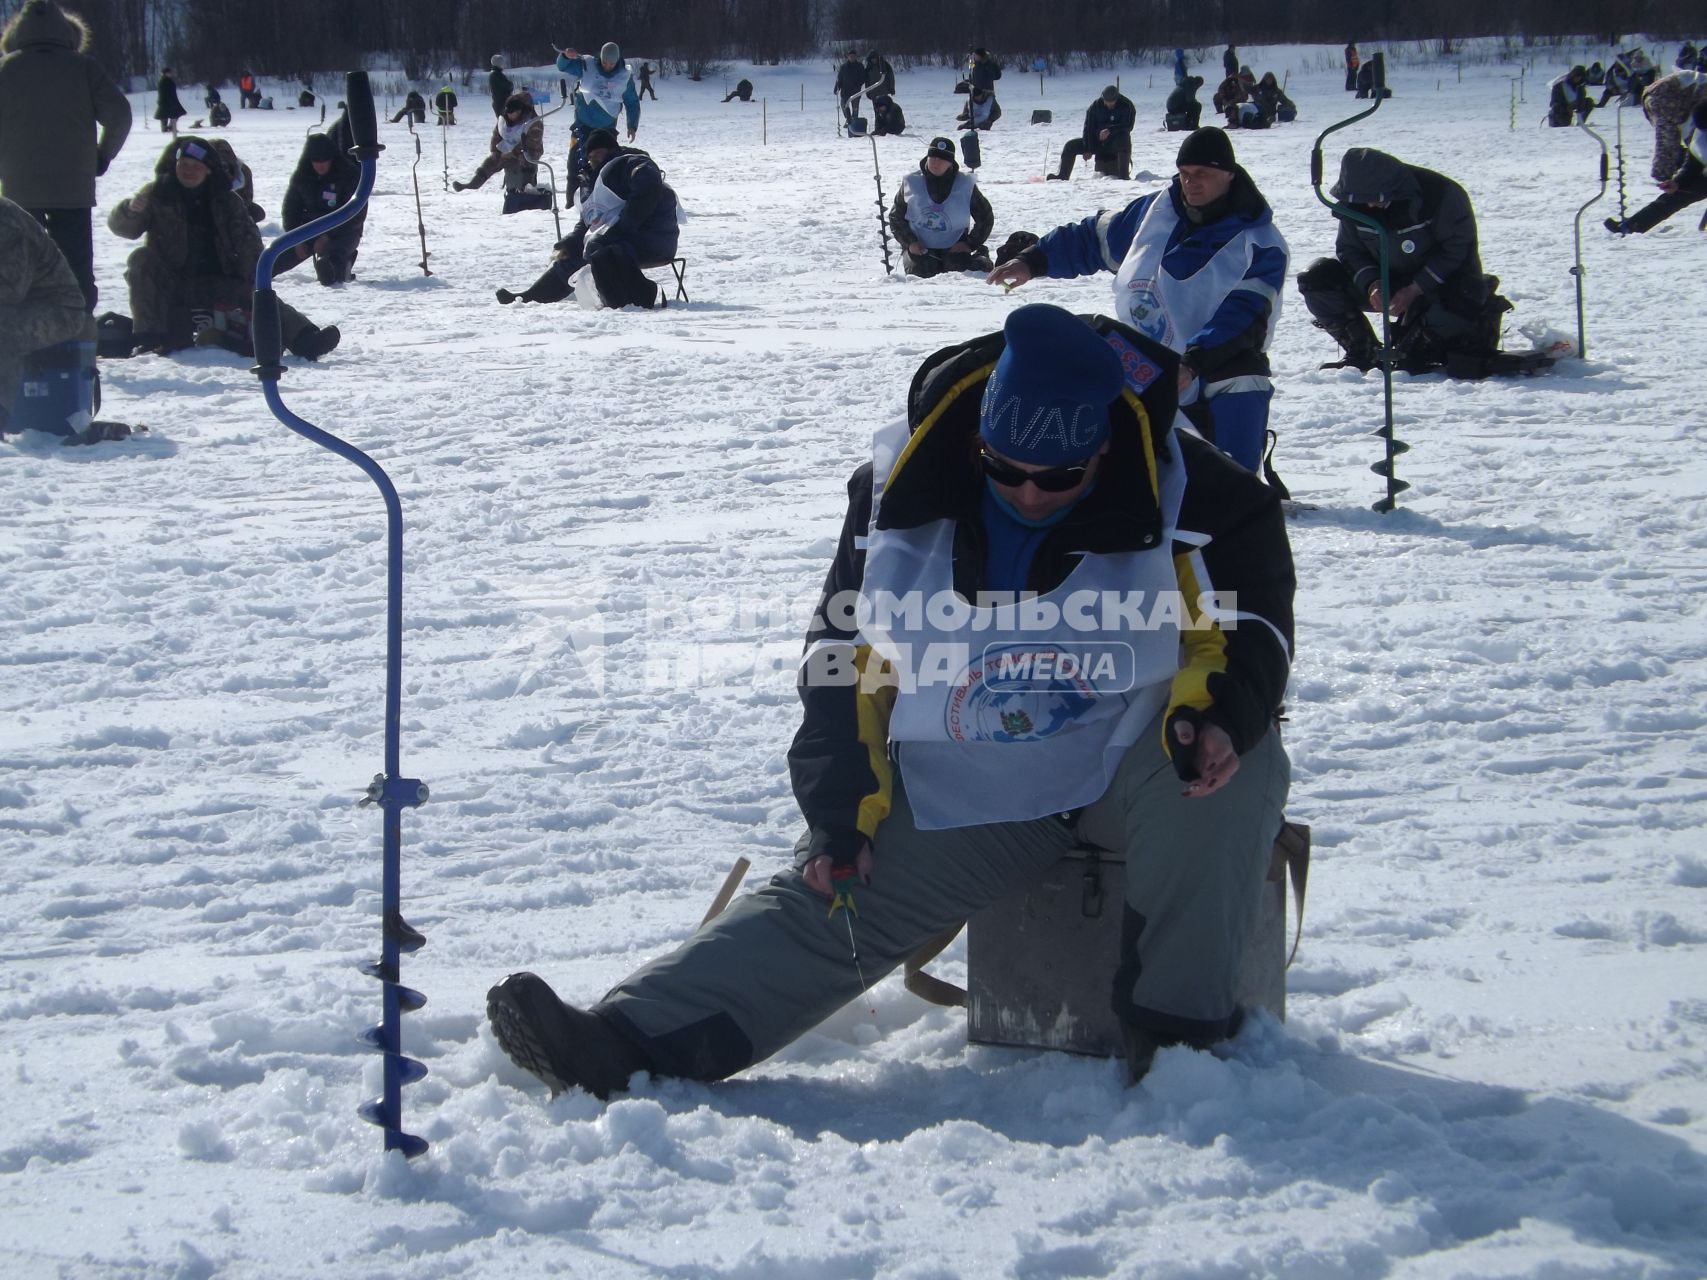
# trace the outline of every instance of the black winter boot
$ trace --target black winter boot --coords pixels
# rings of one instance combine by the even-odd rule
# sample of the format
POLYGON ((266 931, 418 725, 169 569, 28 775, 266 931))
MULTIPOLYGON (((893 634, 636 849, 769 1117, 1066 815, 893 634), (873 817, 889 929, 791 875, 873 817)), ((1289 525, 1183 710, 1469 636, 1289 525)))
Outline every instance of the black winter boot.
POLYGON ((1312 322, 1330 335, 1345 353, 1341 361, 1324 364, 1321 369, 1354 368, 1365 373, 1376 366, 1379 350, 1370 325, 1359 316, 1351 324, 1333 324, 1319 320, 1312 322))
MULTIPOLYGON (((519 295, 515 295, 521 302, 554 303, 568 298, 573 292, 565 275, 555 265, 546 270, 529 288, 519 295)), ((505 300, 500 296, 500 303, 505 300)))
POLYGON ((488 991, 487 1015, 497 1041, 513 1062, 545 1082, 554 1096, 576 1086, 602 1100, 626 1091, 634 1073, 653 1071, 650 1059, 595 1012, 581 1010, 560 1000, 545 981, 530 972, 513 974, 488 991))
POLYGON ((1149 1071, 1156 1053, 1165 1043, 1149 1031, 1129 1021, 1122 1020, 1120 1026, 1125 1062, 1125 1083, 1129 1088, 1138 1084, 1149 1071))
POLYGON ((340 329, 332 325, 321 327, 310 324, 300 331, 288 345, 288 349, 291 353, 311 361, 317 360, 337 347, 341 339, 340 329))

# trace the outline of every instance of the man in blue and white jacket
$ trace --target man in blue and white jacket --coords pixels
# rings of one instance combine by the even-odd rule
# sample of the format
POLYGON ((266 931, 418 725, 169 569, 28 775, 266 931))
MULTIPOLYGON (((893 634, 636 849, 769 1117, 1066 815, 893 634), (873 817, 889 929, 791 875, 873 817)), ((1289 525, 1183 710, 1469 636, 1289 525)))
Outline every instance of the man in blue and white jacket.
POLYGON ((1179 354, 1180 413, 1191 427, 1253 473, 1261 463, 1273 390, 1267 351, 1278 318, 1289 257, 1288 244, 1273 225, 1271 209, 1249 175, 1236 163, 1231 141, 1221 128, 1205 127, 1190 134, 1176 156, 1178 175, 1167 190, 1140 197, 1120 211, 1103 211, 1080 222, 1059 227, 1015 259, 998 264, 988 281, 1018 285, 1038 277, 1064 279, 1105 271, 1115 273, 1115 317, 1179 354))
POLYGON ((605 42, 596 60, 579 54, 573 47, 561 50, 556 60, 558 72, 577 77, 579 82, 573 92, 575 112, 571 127, 572 137, 568 168, 569 185, 577 188, 582 185, 585 166, 583 139, 594 130, 604 129, 617 132, 620 117, 626 117, 627 143, 633 144, 637 133, 640 111, 638 90, 633 76, 623 60, 617 42, 605 42))

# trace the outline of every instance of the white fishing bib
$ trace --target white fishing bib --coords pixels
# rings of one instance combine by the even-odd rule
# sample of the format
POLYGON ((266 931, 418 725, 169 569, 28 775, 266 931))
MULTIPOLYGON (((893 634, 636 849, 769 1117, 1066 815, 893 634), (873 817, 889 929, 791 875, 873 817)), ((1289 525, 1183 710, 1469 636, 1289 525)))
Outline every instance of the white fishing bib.
POLYGON ((617 221, 626 205, 626 199, 617 195, 606 184, 602 170, 589 193, 577 203, 581 220, 588 229, 588 240, 617 221))
POLYGON ((499 153, 507 155, 513 153, 523 140, 529 129, 535 124, 537 117, 528 117, 513 124, 501 116, 498 127, 499 141, 499 153))
MULTIPOLYGON (((1179 280, 1165 270, 1162 261, 1179 218, 1168 190, 1153 199, 1115 276, 1115 302, 1117 318, 1177 353, 1209 322, 1229 293, 1240 286, 1257 246, 1275 247, 1285 254, 1287 244, 1271 224, 1255 228, 1233 238, 1192 276, 1179 280)), ((1279 293, 1271 296, 1265 345, 1272 341, 1281 308, 1279 293)))
POLYGON ((906 196, 906 219, 918 239, 928 249, 948 249, 963 238, 970 229, 972 222, 972 194, 976 179, 964 172, 958 173, 946 198, 940 203, 930 199, 924 174, 915 172, 903 180, 906 196))
POLYGON ((1115 554, 1087 554, 1056 589, 1034 598, 979 609, 953 591, 954 520, 943 519, 912 530, 878 530, 883 481, 909 437, 904 421, 878 432, 874 456, 874 497, 860 612, 862 638, 895 668, 900 682, 888 729, 918 827, 933 829, 1035 819, 1090 804, 1106 792, 1124 754, 1166 702, 1181 659, 1181 603, 1195 616, 1198 602, 1180 600, 1171 539, 1185 482, 1177 450, 1162 471, 1163 534, 1155 548, 1115 554))
POLYGON ((591 72, 582 76, 576 92, 585 101, 598 106, 610 116, 613 122, 618 120, 623 109, 625 93, 632 77, 624 63, 607 75, 594 59, 588 58, 593 65, 591 72))

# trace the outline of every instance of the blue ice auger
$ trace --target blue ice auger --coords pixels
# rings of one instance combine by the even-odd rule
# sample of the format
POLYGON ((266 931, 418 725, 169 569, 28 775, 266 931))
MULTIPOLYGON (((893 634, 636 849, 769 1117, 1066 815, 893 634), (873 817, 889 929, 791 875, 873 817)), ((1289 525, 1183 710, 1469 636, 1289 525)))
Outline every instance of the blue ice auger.
POLYGON ((365 208, 374 188, 379 151, 374 106, 367 73, 353 72, 347 75, 346 106, 361 172, 357 190, 345 205, 277 239, 262 255, 257 265, 252 317, 252 334, 257 363, 253 371, 260 379, 269 410, 288 428, 354 463, 371 478, 385 499, 388 527, 387 641, 385 707, 385 772, 374 777, 361 804, 379 804, 383 814, 382 957, 363 971, 382 981, 383 1021, 361 1034, 362 1042, 384 1054, 384 1095, 358 1109, 363 1118, 385 1130, 384 1147, 413 1157, 426 1151, 428 1142, 401 1129, 401 1088, 426 1076, 425 1065, 401 1054, 400 1016, 423 1007, 425 996, 399 983, 400 954, 418 949, 426 940, 402 918, 400 907, 400 813, 425 802, 429 791, 421 781, 399 776, 402 613, 402 515, 397 491, 381 467, 362 451, 300 418, 283 404, 280 393, 281 327, 279 305, 272 283, 275 262, 283 252, 351 220, 365 208))
POLYGON ((1577 209, 1574 224, 1574 244, 1575 258, 1571 273, 1575 279, 1578 342, 1577 351, 1578 358, 1586 358, 1586 342, 1584 308, 1584 279, 1586 272, 1582 260, 1582 219, 1585 212, 1606 195, 1609 179, 1609 155, 1606 140, 1583 121, 1578 121, 1577 128, 1592 137, 1600 147, 1599 168, 1599 191, 1577 209))
MULTIPOLYGON (((1323 140, 1328 136, 1374 114, 1385 99, 1384 53, 1377 52, 1372 57, 1373 102, 1370 107, 1326 129, 1317 137, 1311 156, 1311 180, 1316 196, 1338 218, 1375 228, 1378 247, 1379 283, 1382 299, 1390 297, 1390 280, 1386 238, 1377 219, 1350 206, 1333 200, 1323 193, 1323 140)), ((1386 495, 1371 506, 1374 511, 1385 513, 1395 510, 1397 494, 1411 486, 1394 475, 1395 458, 1409 450, 1409 446, 1394 436, 1392 373, 1395 361, 1388 314, 1384 306, 1381 315, 1381 346, 1377 358, 1383 376, 1385 409, 1384 426, 1374 434, 1383 438, 1386 446, 1384 459, 1371 465, 1371 470, 1387 480, 1386 495)))

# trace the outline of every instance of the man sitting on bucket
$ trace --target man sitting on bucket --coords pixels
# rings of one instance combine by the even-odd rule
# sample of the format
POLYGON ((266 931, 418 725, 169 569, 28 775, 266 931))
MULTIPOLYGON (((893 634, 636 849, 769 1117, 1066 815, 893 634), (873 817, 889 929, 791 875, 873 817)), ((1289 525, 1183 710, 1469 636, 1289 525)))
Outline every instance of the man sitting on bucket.
POLYGON ((1277 494, 1202 440, 1174 430, 1177 357, 1123 324, 1037 304, 1012 311, 1003 330, 936 353, 913 378, 908 415, 877 432, 872 462, 854 472, 841 538, 808 639, 799 684, 805 714, 788 758, 807 829, 796 864, 583 1009, 564 1003, 538 975, 515 973, 488 992, 488 1018, 505 1053, 556 1091, 579 1087, 602 1098, 626 1089, 636 1071, 697 1080, 721 1080, 777 1053, 943 932, 1040 875, 1080 842, 1123 852, 1128 859, 1122 959, 1108 996, 1122 1023, 1128 1082, 1141 1078, 1162 1046, 1207 1047, 1234 1034, 1243 1015, 1232 994, 1289 786, 1289 765, 1275 728, 1292 654, 1294 569, 1277 494))

